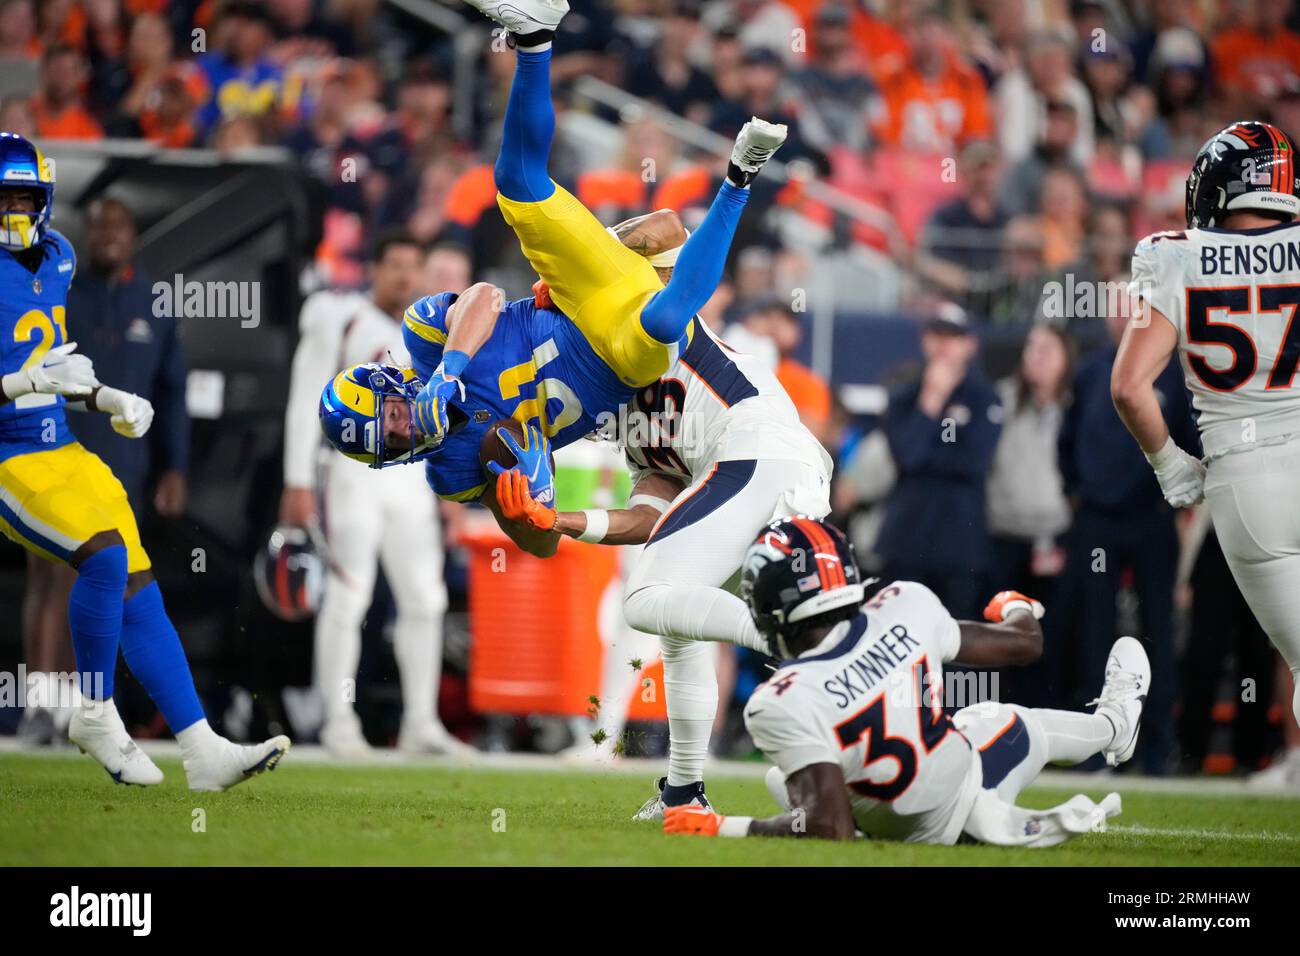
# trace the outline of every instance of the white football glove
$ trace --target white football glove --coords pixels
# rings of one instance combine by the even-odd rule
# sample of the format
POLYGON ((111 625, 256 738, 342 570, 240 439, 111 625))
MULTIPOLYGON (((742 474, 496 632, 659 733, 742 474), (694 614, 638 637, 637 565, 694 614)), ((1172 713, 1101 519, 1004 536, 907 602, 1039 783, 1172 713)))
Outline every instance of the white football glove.
POLYGON ((48 394, 61 394, 67 396, 84 396, 99 385, 91 359, 85 355, 75 354, 76 342, 70 342, 49 350, 40 362, 6 375, 0 383, 6 396, 12 399, 31 393, 48 394))
POLYGON ((1157 476, 1164 497, 1173 508, 1184 508, 1203 501, 1206 470, 1204 463, 1177 446, 1171 436, 1158 452, 1146 455, 1157 476))
POLYGON ((153 405, 146 399, 137 395, 108 387, 101 387, 95 397, 95 404, 98 409, 109 414, 112 427, 117 433, 129 438, 138 438, 146 434, 150 427, 154 416, 153 405))

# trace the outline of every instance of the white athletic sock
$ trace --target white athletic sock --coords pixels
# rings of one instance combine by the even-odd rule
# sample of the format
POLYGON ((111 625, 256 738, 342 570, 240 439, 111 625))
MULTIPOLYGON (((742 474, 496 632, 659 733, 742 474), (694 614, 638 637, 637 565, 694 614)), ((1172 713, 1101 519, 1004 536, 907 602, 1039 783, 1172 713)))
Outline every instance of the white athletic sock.
POLYGON ((663 649, 665 693, 670 734, 669 768, 667 782, 671 786, 682 786, 702 780, 712 726, 718 703, 718 690, 715 667, 715 651, 709 644, 680 638, 665 637, 660 640, 663 649))
POLYGON ((747 606, 739 597, 719 588, 681 585, 651 584, 632 593, 625 599, 624 610, 629 624, 639 630, 663 636, 699 641, 716 641, 729 643, 766 653, 766 643, 757 631, 747 606))
POLYGON ((366 606, 360 606, 360 614, 356 613, 356 603, 364 599, 350 592, 347 585, 332 579, 327 582, 323 603, 317 617, 314 639, 314 667, 316 688, 322 699, 325 723, 339 719, 351 719, 356 698, 356 677, 361 651, 360 627, 366 606))
POLYGON ((1293 714, 1296 721, 1300 724, 1300 667, 1292 667, 1291 671, 1294 683, 1293 706, 1293 714))
POLYGON ((1113 741, 1117 729, 1105 715, 1047 709, 1032 709, 1027 712, 1042 731, 1047 745, 1047 763, 1079 764, 1099 753, 1113 741))
POLYGON ((184 761, 199 757, 226 742, 210 726, 206 719, 200 719, 175 735, 181 748, 184 761))
POLYGON ((394 631, 394 652, 399 671, 402 694, 402 722, 404 726, 416 727, 436 720, 436 705, 441 668, 442 640, 441 615, 403 614, 400 609, 394 631))

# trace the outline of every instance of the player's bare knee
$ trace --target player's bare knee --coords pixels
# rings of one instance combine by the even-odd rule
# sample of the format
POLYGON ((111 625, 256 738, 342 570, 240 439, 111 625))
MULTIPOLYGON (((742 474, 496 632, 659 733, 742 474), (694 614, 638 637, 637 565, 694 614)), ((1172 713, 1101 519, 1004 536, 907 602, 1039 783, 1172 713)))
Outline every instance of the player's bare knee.
POLYGON ((127 580, 126 597, 129 598, 151 583, 155 580, 151 570, 147 569, 142 571, 133 572, 129 574, 127 580))
POLYGON ((74 568, 80 568, 85 561, 93 555, 113 546, 125 546, 124 540, 118 530, 108 530, 95 534, 79 547, 70 558, 68 563, 74 568))

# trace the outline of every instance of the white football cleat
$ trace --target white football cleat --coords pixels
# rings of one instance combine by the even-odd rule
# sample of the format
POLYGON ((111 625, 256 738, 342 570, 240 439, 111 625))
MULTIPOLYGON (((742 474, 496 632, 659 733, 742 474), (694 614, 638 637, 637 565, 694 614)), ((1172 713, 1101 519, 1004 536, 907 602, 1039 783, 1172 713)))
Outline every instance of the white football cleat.
POLYGON ((1270 766, 1264 770, 1251 774, 1247 781, 1248 789, 1264 792, 1280 792, 1300 790, 1300 748, 1293 748, 1288 750, 1270 766))
POLYGON ((1125 762, 1131 758, 1136 746, 1143 707, 1147 697, 1151 680, 1150 664, 1146 653, 1140 642, 1133 638, 1125 636, 1118 639, 1113 646, 1107 662, 1104 684, 1100 696, 1090 703, 1097 705, 1097 713, 1107 716, 1115 727, 1115 737, 1111 744, 1102 751, 1108 764, 1113 767, 1125 762))
POLYGON ((753 116, 742 128, 736 139, 730 159, 731 163, 746 175, 746 186, 784 142, 788 133, 787 125, 771 123, 753 116))
MULTIPOLYGON (((632 819, 636 821, 663 821, 666 805, 663 800, 663 791, 666 785, 667 777, 660 777, 655 782, 656 792, 637 812, 632 819)), ((713 810, 704 792, 703 783, 696 783, 697 791, 685 805, 692 805, 701 807, 707 810, 713 810)))
POLYGON ((399 734, 397 745, 398 750, 404 753, 418 755, 422 754, 464 757, 478 756, 479 752, 476 748, 460 740, 450 733, 440 722, 433 721, 411 728, 403 726, 399 734))
POLYGON ((163 781, 163 773, 129 736, 111 699, 98 702, 86 700, 69 721, 68 739, 81 750, 99 762, 114 781, 120 784, 155 785, 163 781))
POLYGON ((183 762, 190 790, 209 792, 225 791, 251 777, 274 769, 290 748, 290 739, 284 735, 279 735, 259 744, 253 745, 239 745, 218 736, 216 744, 204 747, 201 756, 184 758, 183 762))
POLYGON ((554 31, 569 10, 568 0, 465 0, 471 6, 516 35, 525 35, 543 30, 554 31))
POLYGON ((359 720, 354 713, 329 719, 320 730, 319 737, 320 742, 332 757, 342 760, 363 760, 374 756, 374 749, 364 737, 359 720))

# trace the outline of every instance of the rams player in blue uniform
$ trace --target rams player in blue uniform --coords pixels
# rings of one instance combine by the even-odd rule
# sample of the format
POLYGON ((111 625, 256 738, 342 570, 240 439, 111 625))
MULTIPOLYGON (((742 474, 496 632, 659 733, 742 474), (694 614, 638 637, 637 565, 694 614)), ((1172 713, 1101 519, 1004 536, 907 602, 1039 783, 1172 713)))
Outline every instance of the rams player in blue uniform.
POLYGON ((324 388, 320 417, 328 441, 341 452, 376 467, 425 459, 430 483, 443 498, 484 501, 503 528, 523 549, 545 556, 555 551, 556 538, 504 519, 479 465, 478 449, 483 433, 500 417, 526 423, 524 447, 513 447, 535 500, 554 504, 549 452, 593 431, 601 414, 613 412, 640 387, 656 381, 690 343, 695 315, 715 291, 753 178, 785 139, 786 128, 753 118, 738 135, 721 188, 699 228, 686 241, 666 287, 643 251, 630 248, 548 175, 548 159, 555 123, 549 77, 552 38, 569 5, 563 0, 470 0, 471 4, 505 27, 517 48, 516 71, 506 109, 501 146, 494 170, 500 208, 548 290, 555 308, 538 308, 532 299, 504 302, 499 289, 479 284, 458 298, 446 292, 419 300, 406 313, 403 330, 415 369, 369 364, 345 370, 324 388))
POLYGON ((66 297, 75 272, 75 255, 68 241, 50 227, 54 194, 53 166, 26 138, 4 131, 0 141, 0 533, 45 559, 65 562, 79 572, 70 596, 68 612, 82 700, 69 725, 69 739, 100 762, 117 783, 157 784, 163 774, 129 737, 112 701, 118 651, 159 708, 180 743, 187 780, 191 790, 223 790, 252 775, 273 768, 290 746, 283 735, 256 746, 239 746, 215 734, 205 718, 178 635, 167 616, 123 486, 102 461, 75 441, 65 417, 65 407, 108 413, 115 431, 130 439, 144 435, 154 414, 148 400, 99 384, 89 359, 75 353, 75 343, 66 343, 66 297))

